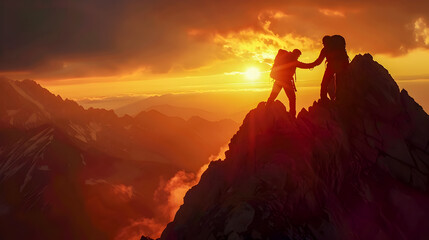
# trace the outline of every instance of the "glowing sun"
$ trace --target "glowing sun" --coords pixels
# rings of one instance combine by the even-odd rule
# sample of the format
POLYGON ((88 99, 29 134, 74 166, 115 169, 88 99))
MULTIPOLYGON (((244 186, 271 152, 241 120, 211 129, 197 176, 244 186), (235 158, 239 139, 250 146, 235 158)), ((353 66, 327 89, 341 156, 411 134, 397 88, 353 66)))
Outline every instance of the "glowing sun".
POLYGON ((260 78, 261 74, 261 73, 258 68, 254 67, 251 67, 247 69, 244 73, 245 78, 250 81, 254 81, 260 78))

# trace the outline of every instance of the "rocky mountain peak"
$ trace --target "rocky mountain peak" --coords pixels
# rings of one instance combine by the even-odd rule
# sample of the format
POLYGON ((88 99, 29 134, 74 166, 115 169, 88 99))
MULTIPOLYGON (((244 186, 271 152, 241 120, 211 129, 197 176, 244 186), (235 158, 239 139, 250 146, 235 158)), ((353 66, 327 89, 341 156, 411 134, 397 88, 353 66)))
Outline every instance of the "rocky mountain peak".
POLYGON ((397 85, 386 69, 372 59, 370 54, 356 56, 351 63, 347 72, 337 78, 337 100, 329 102, 316 102, 307 110, 303 109, 296 119, 287 113, 283 104, 277 101, 272 104, 261 103, 248 113, 239 130, 231 140, 225 160, 213 161, 202 176, 200 182, 186 194, 183 204, 163 233, 161 239, 422 239, 429 234, 429 193, 429 117, 405 90, 400 91, 397 85))

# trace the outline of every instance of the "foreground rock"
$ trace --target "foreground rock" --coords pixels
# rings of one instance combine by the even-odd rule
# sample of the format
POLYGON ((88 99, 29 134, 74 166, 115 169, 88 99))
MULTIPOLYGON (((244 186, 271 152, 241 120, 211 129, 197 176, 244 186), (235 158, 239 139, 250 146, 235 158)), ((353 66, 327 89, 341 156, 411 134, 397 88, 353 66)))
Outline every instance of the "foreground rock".
POLYGON ((429 166, 429 117, 405 90, 401 91, 385 69, 367 54, 355 56, 347 73, 339 79, 337 102, 316 103, 307 110, 302 110, 296 119, 292 118, 280 102, 269 105, 261 102, 257 108, 249 112, 238 132, 231 140, 225 160, 212 162, 197 185, 187 192, 182 206, 173 220, 163 232, 161 239, 425 239, 429 234, 429 199, 428 188, 429 166))

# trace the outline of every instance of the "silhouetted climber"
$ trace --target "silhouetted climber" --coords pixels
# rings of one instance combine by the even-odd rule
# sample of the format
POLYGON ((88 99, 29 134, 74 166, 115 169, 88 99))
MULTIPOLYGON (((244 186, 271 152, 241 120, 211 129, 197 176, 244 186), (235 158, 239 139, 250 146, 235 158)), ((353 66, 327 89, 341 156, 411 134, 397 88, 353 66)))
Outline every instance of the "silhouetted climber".
POLYGON ((336 83, 334 79, 338 79, 337 76, 346 69, 349 63, 349 58, 346 49, 346 43, 344 37, 337 35, 331 36, 324 36, 322 40, 324 47, 321 51, 319 57, 313 62, 314 66, 320 65, 325 58, 327 63, 326 69, 322 80, 320 94, 321 100, 327 100, 328 87, 332 83, 334 84, 334 88, 329 93, 329 97, 333 100, 335 99, 336 91, 336 83))
POLYGON ((275 81, 270 95, 267 104, 271 103, 275 100, 282 88, 283 88, 289 100, 290 112, 294 117, 296 114, 296 97, 295 92, 297 91, 295 86, 294 79, 294 74, 296 79, 296 67, 305 69, 312 68, 316 65, 312 64, 304 63, 298 61, 299 56, 301 55, 301 50, 295 49, 291 52, 281 49, 280 48, 275 58, 273 66, 270 75, 275 81))

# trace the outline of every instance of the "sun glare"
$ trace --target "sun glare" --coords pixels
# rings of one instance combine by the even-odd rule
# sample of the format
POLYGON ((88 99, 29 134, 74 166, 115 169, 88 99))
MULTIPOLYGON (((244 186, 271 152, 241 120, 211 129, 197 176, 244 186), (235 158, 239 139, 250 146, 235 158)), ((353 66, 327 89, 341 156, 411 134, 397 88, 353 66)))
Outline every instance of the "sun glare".
POLYGON ((254 67, 252 67, 248 68, 244 74, 245 78, 250 81, 254 81, 260 78, 261 74, 261 73, 258 68, 254 67))

